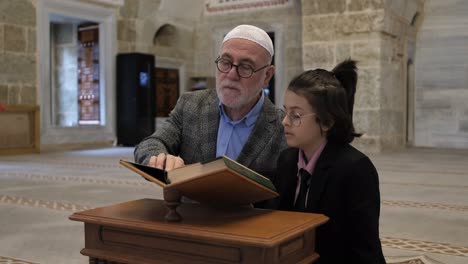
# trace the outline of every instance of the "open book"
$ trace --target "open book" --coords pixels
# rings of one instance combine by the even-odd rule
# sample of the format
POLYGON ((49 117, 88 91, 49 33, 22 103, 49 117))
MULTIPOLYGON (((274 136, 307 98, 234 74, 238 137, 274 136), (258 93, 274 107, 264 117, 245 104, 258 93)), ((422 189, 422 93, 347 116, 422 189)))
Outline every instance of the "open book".
POLYGON ((164 188, 173 188, 177 190, 184 196, 201 203, 205 203, 217 205, 244 205, 270 199, 279 196, 273 184, 269 179, 233 160, 224 156, 205 163, 197 163, 188 165, 169 171, 161 170, 156 168, 121 160, 120 164, 139 174, 150 181, 155 183, 164 188))

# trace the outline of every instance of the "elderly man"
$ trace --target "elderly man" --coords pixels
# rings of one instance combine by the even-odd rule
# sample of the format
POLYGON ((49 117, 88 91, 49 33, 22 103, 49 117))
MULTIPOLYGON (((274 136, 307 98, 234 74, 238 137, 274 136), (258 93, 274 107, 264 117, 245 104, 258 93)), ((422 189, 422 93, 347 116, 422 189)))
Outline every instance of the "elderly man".
POLYGON ((263 88, 267 86, 275 71, 274 67, 271 63, 274 52, 272 41, 264 30, 250 25, 240 25, 231 30, 224 38, 221 49, 215 63, 217 68, 216 79, 216 90, 210 89, 182 94, 175 107, 162 127, 157 129, 154 134, 144 139, 135 149, 135 162, 163 169, 170 170, 188 164, 211 160, 219 156, 225 155, 258 172, 267 175, 275 169, 278 155, 286 146, 281 122, 283 115, 264 94, 263 88))

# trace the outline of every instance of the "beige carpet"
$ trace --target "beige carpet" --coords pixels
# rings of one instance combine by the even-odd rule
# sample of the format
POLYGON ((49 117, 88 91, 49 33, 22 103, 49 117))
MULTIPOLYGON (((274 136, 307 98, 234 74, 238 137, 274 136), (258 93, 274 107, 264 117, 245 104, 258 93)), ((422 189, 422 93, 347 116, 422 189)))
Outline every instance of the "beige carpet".
MULTIPOLYGON (((417 256, 415 257, 407 257, 395 258, 391 260, 387 259, 387 263, 390 264, 437 264, 442 263, 437 261, 431 260, 427 257, 423 256, 417 256)), ((4 264, 39 264, 36 262, 31 262, 13 258, 3 257, 0 256, 0 263, 4 264)))
MULTIPOLYGON (((73 212, 142 198, 162 198, 161 188, 146 181, 118 164, 119 159, 132 160, 132 148, 108 148, 91 150, 56 152, 16 156, 0 156, 0 264, 9 263, 46 263, 81 264, 88 263, 88 259, 78 253, 84 247, 82 223, 67 220, 73 212)), ((388 263, 461 264, 468 264, 468 164, 466 151, 453 151, 418 149, 410 149, 405 151, 371 156, 380 173, 382 202, 381 223, 381 236, 384 253, 388 263)))
POLYGON ((441 262, 437 261, 425 256, 414 256, 412 257, 396 257, 388 258, 386 259, 389 264, 391 263, 392 264, 441 264, 441 262))

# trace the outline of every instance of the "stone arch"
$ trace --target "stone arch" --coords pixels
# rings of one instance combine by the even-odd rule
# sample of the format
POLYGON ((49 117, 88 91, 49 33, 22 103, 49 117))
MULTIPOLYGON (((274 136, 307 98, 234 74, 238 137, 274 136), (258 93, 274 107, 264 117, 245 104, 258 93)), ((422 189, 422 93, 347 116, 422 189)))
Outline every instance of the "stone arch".
POLYGON ((420 18, 420 14, 419 12, 415 12, 410 22, 410 25, 414 27, 415 26, 419 24, 421 19, 420 18))
POLYGON ((389 117, 394 119, 391 122, 381 123, 381 130, 376 133, 376 137, 380 137, 381 146, 381 150, 412 146, 412 131, 414 115, 414 106, 412 96, 413 92, 414 68, 415 58, 416 38, 418 30, 417 24, 424 9, 424 2, 419 0, 409 0, 407 1, 385 1, 385 17, 383 21, 383 31, 385 35, 381 37, 383 50, 381 63, 382 79, 380 91, 383 96, 381 101, 380 108, 377 112, 380 118, 384 118, 389 117))
POLYGON ((159 27, 156 31, 153 37, 153 45, 158 46, 169 46, 174 43, 175 40, 176 42, 177 29, 174 25, 167 23, 159 27))

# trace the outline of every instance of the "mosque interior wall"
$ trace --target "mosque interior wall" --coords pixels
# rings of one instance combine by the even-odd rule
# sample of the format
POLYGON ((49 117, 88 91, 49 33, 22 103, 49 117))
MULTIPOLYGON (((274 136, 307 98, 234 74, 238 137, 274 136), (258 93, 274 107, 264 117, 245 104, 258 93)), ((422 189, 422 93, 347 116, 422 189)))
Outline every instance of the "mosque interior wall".
MULTIPOLYGON (((339 62, 350 57, 358 61, 359 78, 354 111, 355 126, 358 132, 363 132, 364 136, 353 143, 359 148, 369 152, 379 152, 407 147, 468 148, 468 110, 466 103, 468 98, 467 45, 468 38, 467 7, 458 1, 424 0, 397 1, 379 0, 290 1, 292 4, 274 8, 256 8, 231 12, 207 13, 203 0, 191 1, 188 7, 175 2, 159 0, 124 0, 121 5, 100 5, 116 11, 116 53, 137 52, 155 54, 156 64, 173 66, 181 71, 181 92, 189 90, 191 77, 215 77, 215 69, 213 62, 216 58, 220 42, 229 29, 240 23, 253 24, 275 33, 276 104, 281 107, 283 93, 289 81, 301 71, 320 67, 330 70, 339 62), (412 85, 407 80, 415 81, 412 85)), ((37 0, 2 0, 0 6, 0 104, 13 105, 25 104, 36 105, 40 102, 40 89, 38 79, 39 58, 36 33, 38 29, 36 15, 37 0)))

